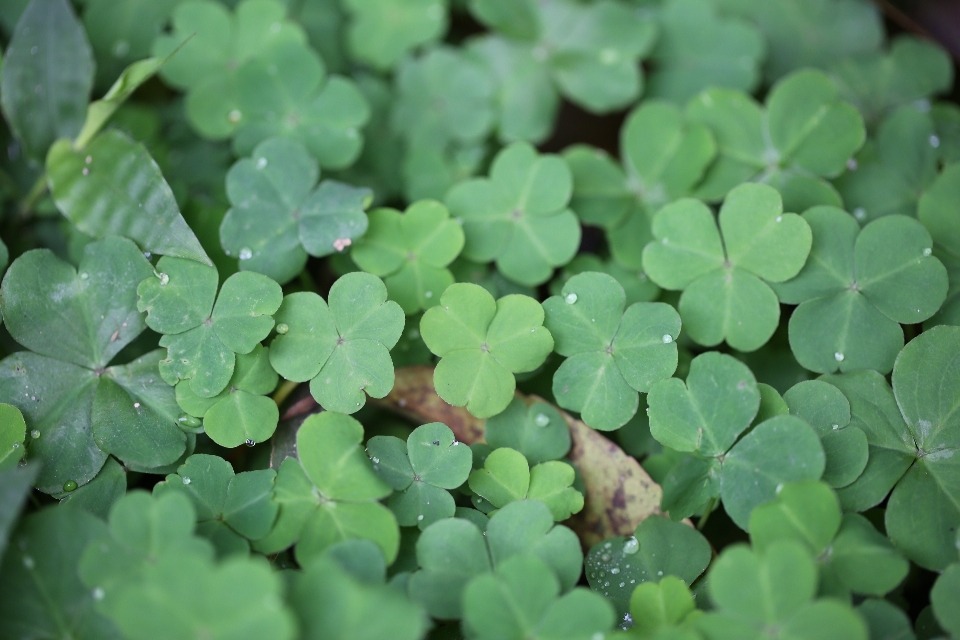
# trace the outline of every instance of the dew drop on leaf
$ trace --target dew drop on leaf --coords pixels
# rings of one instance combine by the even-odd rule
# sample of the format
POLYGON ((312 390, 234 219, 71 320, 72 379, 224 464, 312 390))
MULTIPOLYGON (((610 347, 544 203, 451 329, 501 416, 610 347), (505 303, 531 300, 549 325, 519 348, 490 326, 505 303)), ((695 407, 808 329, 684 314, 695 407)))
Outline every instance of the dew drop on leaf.
POLYGON ((230 111, 228 115, 228 120, 232 123, 237 123, 242 119, 242 114, 239 110, 233 109, 235 110, 230 111))
POLYGON ((240 249, 238 258, 241 260, 248 260, 252 258, 253 254, 250 248, 245 247, 240 249))
POLYGON ((866 217, 866 213, 865 209, 861 207, 854 208, 853 214, 856 219, 860 221, 864 220, 866 217))
POLYGON ((615 567, 613 567, 610 571, 610 572, 612 575, 616 575, 620 572, 619 568, 615 567))
POLYGON ((184 477, 183 476, 182 481, 184 485, 188 485, 191 483, 191 479, 188 477, 184 477))
POLYGON ((92 594, 93 599, 97 600, 101 600, 104 598, 105 594, 104 590, 98 586, 97 588, 93 589, 92 594))
POLYGON ((200 426, 201 422, 199 418, 183 413, 178 417, 177 422, 180 424, 187 427, 194 428, 200 426))
POLYGON ((662 340, 664 344, 669 344, 673 342, 673 338, 670 334, 667 334, 663 335, 662 340))
POLYGON ((288 333, 290 327, 285 323, 280 323, 276 325, 276 333, 282 335, 288 333))
POLYGON ((160 273, 159 276, 159 280, 160 286, 164 286, 168 284, 169 282, 169 275, 165 273, 160 273))
POLYGON ((262 157, 257 160, 256 165, 257 170, 261 170, 267 166, 268 162, 266 158, 262 157))
POLYGON ((545 427, 550 423, 549 417, 542 413, 538 413, 534 421, 537 426, 541 427, 545 427))
POLYGON ((28 556, 24 556, 23 561, 24 566, 28 569, 33 569, 35 565, 35 563, 32 557, 28 556))
POLYGON ((32 429, 34 430, 31 430, 30 434, 33 439, 39 439, 41 435, 40 431, 36 429, 32 429))
POLYGON ((923 251, 923 255, 926 257, 930 256, 932 253, 932 249, 930 248, 925 248, 923 251))
POLYGON ((251 447, 255 446, 256 443, 257 442, 251 439, 246 439, 245 442, 246 446, 251 447))
POLYGON ((572 292, 567 294, 566 295, 564 299, 567 304, 574 304, 577 302, 578 298, 577 294, 572 292))
POLYGON ((929 139, 930 145, 934 148, 938 148, 940 145, 940 141, 939 137, 935 135, 931 135, 929 139))
POLYGON ((843 361, 845 356, 842 352, 835 352, 834 356, 836 361, 838 362, 842 362, 843 361))
POLYGON ((623 549, 624 554, 628 555, 632 555, 638 552, 639 548, 639 543, 636 537, 631 537, 626 540, 624 544, 623 549))
POLYGON ((69 480, 64 483, 63 488, 63 492, 73 492, 78 488, 78 484, 73 480, 69 480))

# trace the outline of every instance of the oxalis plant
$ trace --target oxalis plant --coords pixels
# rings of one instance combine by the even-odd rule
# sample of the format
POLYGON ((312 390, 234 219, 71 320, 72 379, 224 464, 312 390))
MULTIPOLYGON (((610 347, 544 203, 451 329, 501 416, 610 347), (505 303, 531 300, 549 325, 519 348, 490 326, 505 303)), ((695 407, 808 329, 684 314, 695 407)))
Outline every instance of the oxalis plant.
POLYGON ((954 84, 954 61, 930 39, 886 31, 876 6, 865 0, 11 0, 0 3, 0 139, 0 523, 0 639, 463 640, 815 640, 960 639, 960 110, 944 98, 954 84), (620 129, 619 141, 605 139, 600 125, 620 129))

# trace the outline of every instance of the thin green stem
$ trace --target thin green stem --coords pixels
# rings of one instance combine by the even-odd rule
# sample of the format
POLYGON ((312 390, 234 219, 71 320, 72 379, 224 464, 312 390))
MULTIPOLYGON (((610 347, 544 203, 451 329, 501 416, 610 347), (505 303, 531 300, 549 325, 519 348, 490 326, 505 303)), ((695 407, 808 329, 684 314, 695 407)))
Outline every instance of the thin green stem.
POLYGON ((702 531, 704 528, 717 502, 717 498, 711 498, 706 507, 697 525, 697 529, 702 531))
POLYGON ((272 398, 279 407, 281 405, 297 387, 299 383, 294 381, 284 380, 283 382, 273 394, 272 398))
POLYGON ((32 214, 32 210, 39 200, 47 192, 47 178, 46 173, 43 173, 34 184, 30 191, 21 202, 19 210, 22 218, 27 218, 32 214))

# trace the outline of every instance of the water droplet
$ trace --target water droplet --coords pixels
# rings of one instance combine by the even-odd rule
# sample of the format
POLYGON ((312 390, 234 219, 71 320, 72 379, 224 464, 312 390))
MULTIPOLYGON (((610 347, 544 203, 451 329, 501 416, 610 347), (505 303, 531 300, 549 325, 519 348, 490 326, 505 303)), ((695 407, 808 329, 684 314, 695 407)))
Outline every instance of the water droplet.
POLYGON ((190 428, 195 428, 200 426, 201 422, 199 418, 189 415, 183 412, 178 418, 178 424, 190 428))
POLYGON ((604 548, 606 549, 610 549, 612 548, 612 544, 611 542, 607 542, 604 544, 604 548))
POLYGON ((657 575, 659 576, 663 576, 663 571, 661 570, 662 571, 658 571, 657 575))
POLYGON ((623 549, 624 554, 628 555, 632 555, 638 552, 639 548, 639 543, 636 537, 632 536, 626 540, 624 544, 623 549))
POLYGON ((609 581, 605 581, 603 586, 605 587, 609 587, 610 583, 609 581))
POLYGON ((845 357, 843 353, 838 351, 839 352, 835 352, 834 356, 836 361, 838 362, 842 362, 843 361, 845 357))
POLYGON ((776 487, 775 489, 775 493, 778 495, 780 494, 784 486, 783 483, 779 483, 776 487))
POLYGON ((423 514, 419 514, 417 518, 418 521, 423 521, 424 517, 424 515, 423 514))
POLYGON ((550 423, 549 417, 542 413, 538 413, 534 420, 535 424, 540 427, 545 427, 550 423))
POLYGON ((624 582, 620 582, 619 585, 619 587, 623 588, 625 585, 625 583, 624 582))
POLYGON ((159 273, 159 282, 160 286, 166 286, 169 282, 170 279, 168 274, 163 273, 159 273))
POLYGON ((669 344, 673 342, 673 338, 672 336, 668 334, 664 334, 662 338, 662 342, 665 344, 669 344))
POLYGON ((93 589, 92 593, 92 597, 96 600, 101 600, 104 598, 105 594, 104 590, 98 586, 97 588, 93 589))
POLYGON ((863 221, 867 216, 865 209, 862 207, 856 207, 853 212, 854 217, 859 221, 863 221))
POLYGON ((230 111, 228 115, 228 121, 235 124, 239 122, 242 118, 242 114, 239 110, 233 109, 235 110, 230 111))
POLYGON ((578 298, 577 294, 572 292, 565 295, 564 299, 567 304, 574 304, 577 302, 578 298))
POLYGON ((426 292, 424 294, 425 298, 429 299, 433 297, 433 292, 431 291, 425 291, 426 292))
POLYGON ((833 426, 832 424, 832 429, 835 430, 839 430, 839 426, 838 424, 834 424, 833 426))
POLYGON ((285 323, 280 323, 276 325, 276 333, 283 335, 289 332, 289 326, 285 323))
POLYGON ((858 164, 856 160, 857 159, 851 158, 847 161, 846 165, 849 171, 856 171, 858 167, 858 164))
POLYGON ((615 49, 610 48, 606 48, 601 51, 599 58, 601 62, 606 65, 611 65, 616 64, 620 59, 619 51, 618 53, 615 49))
POLYGON ((35 429, 31 430, 30 434, 33 439, 38 439, 41 437, 41 433, 38 429, 35 429))
POLYGON ((185 476, 181 478, 184 485, 188 485, 191 483, 191 479, 188 477, 185 476))
POLYGON ((591 636, 591 640, 604 640, 605 635, 601 632, 596 632, 591 636))
POLYGON ((28 569, 33 569, 35 565, 35 563, 32 557, 30 556, 24 556, 23 558, 23 562, 24 566, 28 569))
POLYGON ((89 274, 85 272, 84 272, 80 274, 80 278, 84 280, 88 279, 89 278, 89 274))
POLYGON ((618 575, 620 571, 620 569, 616 567, 615 567, 611 569, 610 572, 613 575, 618 575))
POLYGON ((85 175, 89 175, 89 169, 86 167, 85 166, 82 170, 82 175, 87 176, 85 175))
POLYGON ((12 446, 13 449, 17 449, 21 446, 19 442, 14 442, 12 446))
POLYGON ((605 553, 601 555, 601 561, 605 563, 610 562, 611 558, 610 554, 606 553, 605 553))
POLYGON ((78 487, 78 483, 73 480, 69 480, 64 483, 63 488, 63 492, 74 492, 78 487))
POLYGON ((923 255, 926 257, 930 256, 932 253, 932 249, 930 248, 925 248, 923 251, 923 255))
POLYGON ((135 410, 136 409, 140 408, 141 404, 139 402, 135 402, 133 406, 134 406, 135 410))
POLYGON ((246 439, 245 442, 246 446, 251 447, 255 446, 256 445, 256 441, 251 439, 246 439))
POLYGON ((256 168, 261 170, 267 166, 268 162, 266 158, 262 157, 257 160, 256 164, 256 168))
POLYGON ((937 148, 940 146, 940 141, 939 137, 935 135, 931 135, 929 139, 929 142, 932 148, 937 148))
POLYGON ((238 256, 240 260, 248 260, 252 258, 253 254, 251 249, 247 247, 242 247, 239 252, 239 256, 238 256))
POLYGON ((85 164, 89 165, 90 164, 92 163, 92 156, 88 155, 85 159, 85 164))
POLYGON ((373 457, 371 458, 374 464, 379 464, 380 461, 378 457, 373 457))

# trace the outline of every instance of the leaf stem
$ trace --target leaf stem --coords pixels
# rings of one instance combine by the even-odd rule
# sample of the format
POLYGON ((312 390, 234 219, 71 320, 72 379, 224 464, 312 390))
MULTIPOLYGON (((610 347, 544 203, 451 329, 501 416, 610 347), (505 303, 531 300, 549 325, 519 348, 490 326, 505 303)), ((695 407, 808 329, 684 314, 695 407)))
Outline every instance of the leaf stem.
POLYGON ((697 525, 697 529, 701 531, 703 530, 717 502, 717 498, 713 497, 715 498, 711 498, 706 507, 703 514, 700 518, 697 525))
POLYGON ((279 407, 297 387, 300 383, 289 380, 284 380, 282 384, 278 388, 273 395, 272 398, 279 407))
POLYGON ((29 192, 21 202, 19 209, 22 218, 28 218, 37 202, 47 191, 47 177, 45 172, 39 176, 39 177, 29 192))

